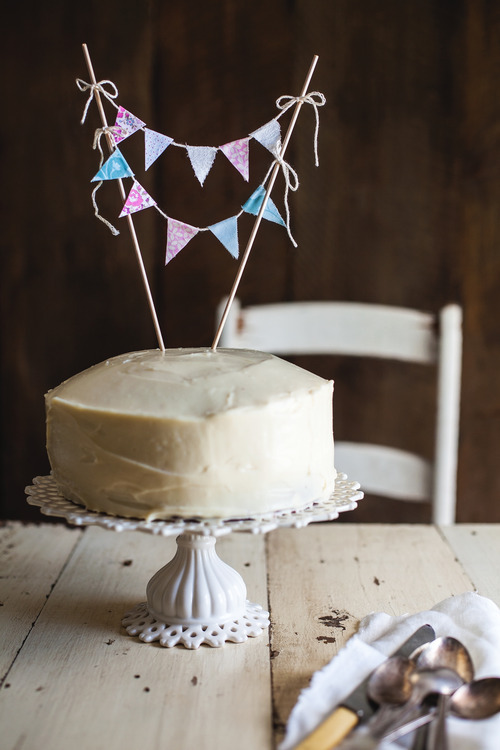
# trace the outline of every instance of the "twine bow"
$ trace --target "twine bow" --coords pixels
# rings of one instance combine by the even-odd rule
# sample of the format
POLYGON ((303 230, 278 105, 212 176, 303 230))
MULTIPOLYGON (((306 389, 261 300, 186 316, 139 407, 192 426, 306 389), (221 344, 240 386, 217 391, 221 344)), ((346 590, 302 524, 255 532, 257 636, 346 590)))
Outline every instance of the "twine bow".
POLYGON ((89 83, 81 79, 76 79, 76 83, 80 91, 84 92, 86 91, 90 91, 83 113, 81 124, 84 123, 87 115, 88 109, 96 91, 98 92, 112 103, 115 107, 117 106, 113 100, 117 98, 118 94, 118 89, 112 81, 108 80, 102 80, 94 84, 93 83, 89 83), (110 90, 108 91, 104 88, 104 84, 108 86, 110 90))
POLYGON ((316 123, 315 127, 314 142, 315 166, 319 166, 318 149, 319 116, 318 107, 326 105, 326 97, 320 92, 314 91, 302 96, 298 96, 284 95, 279 97, 276 102, 277 108, 281 110, 281 115, 292 106, 298 103, 305 104, 309 104, 314 108, 316 123))

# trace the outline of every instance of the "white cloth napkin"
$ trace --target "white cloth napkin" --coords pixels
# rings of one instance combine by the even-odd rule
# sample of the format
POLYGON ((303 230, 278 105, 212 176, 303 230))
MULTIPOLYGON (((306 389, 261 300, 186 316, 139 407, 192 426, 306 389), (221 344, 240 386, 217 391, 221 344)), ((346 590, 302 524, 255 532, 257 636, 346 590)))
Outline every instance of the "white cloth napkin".
MULTIPOLYGON (((486 677, 500 677, 500 609, 490 600, 471 592, 445 599, 428 611, 395 617, 382 612, 370 614, 361 621, 358 631, 331 662, 313 675, 310 686, 301 693, 288 721, 285 738, 277 750, 290 750, 307 735, 375 668, 406 641, 417 628, 425 624, 432 624, 437 637, 450 636, 460 640, 469 651, 475 670, 475 679, 486 677)), ((488 719, 471 721, 451 717, 447 720, 450 746, 454 750, 500 750, 500 713, 488 719)), ((398 747, 394 742, 390 747, 398 747)))

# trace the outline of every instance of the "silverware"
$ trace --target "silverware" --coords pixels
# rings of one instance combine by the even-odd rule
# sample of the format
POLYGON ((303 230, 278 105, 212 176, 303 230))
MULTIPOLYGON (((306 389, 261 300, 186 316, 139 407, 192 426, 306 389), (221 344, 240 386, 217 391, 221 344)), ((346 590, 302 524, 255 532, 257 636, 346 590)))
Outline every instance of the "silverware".
MULTIPOLYGON (((368 721, 374 713, 375 709, 368 699, 367 687, 370 676, 362 681, 349 695, 318 727, 296 746, 295 750, 329 750, 338 746, 341 741, 358 725, 368 721)), ((431 625, 425 625, 420 628, 396 651, 394 655, 406 657, 423 644, 432 641, 435 637, 435 633, 431 625)))

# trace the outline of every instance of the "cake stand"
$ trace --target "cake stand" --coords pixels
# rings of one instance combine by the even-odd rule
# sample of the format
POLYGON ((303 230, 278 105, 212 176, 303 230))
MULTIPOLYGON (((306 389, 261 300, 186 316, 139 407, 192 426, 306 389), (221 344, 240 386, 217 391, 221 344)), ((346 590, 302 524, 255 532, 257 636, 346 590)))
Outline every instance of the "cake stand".
POLYGON ((240 643, 259 635, 269 626, 269 614, 262 607, 247 600, 245 583, 239 573, 221 560, 214 549, 218 537, 234 532, 266 533, 277 528, 289 527, 302 528, 312 522, 331 521, 337 519, 340 512, 354 510, 363 495, 357 482, 349 481, 345 474, 337 474, 334 492, 328 499, 311 503, 301 509, 292 509, 240 518, 176 518, 152 521, 123 518, 90 511, 66 499, 59 491, 52 476, 36 477, 26 490, 28 504, 39 507, 44 515, 63 517, 70 523, 77 526, 92 525, 115 531, 140 531, 162 536, 177 535, 177 550, 174 558, 151 578, 146 589, 147 601, 139 604, 124 616, 122 623, 129 635, 138 637, 146 643, 156 642, 165 647, 181 645, 194 650, 202 644, 218 648, 228 642, 240 643))

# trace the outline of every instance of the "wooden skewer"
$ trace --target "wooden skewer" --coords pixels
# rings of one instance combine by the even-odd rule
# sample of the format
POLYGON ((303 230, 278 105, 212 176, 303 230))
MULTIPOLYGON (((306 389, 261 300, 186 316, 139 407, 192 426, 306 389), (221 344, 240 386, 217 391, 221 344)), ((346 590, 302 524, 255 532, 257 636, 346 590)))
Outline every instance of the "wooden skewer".
MULTIPOLYGON (((149 283, 132 217, 129 213, 126 217, 142 279, 159 346, 162 352, 166 352, 161 331, 149 283)), ((114 151, 115 145, 111 136, 107 129, 108 125, 99 90, 94 87, 94 94, 100 115, 102 124, 105 129, 106 138, 110 152, 114 151)), ((92 85, 96 86, 97 82, 87 45, 84 43, 82 47, 92 85)), ((126 195, 122 179, 117 180, 122 200, 125 201, 126 195)))
MULTIPOLYGON (((230 293, 211 348, 214 352, 215 351, 219 341, 238 287, 251 251, 258 230, 270 195, 274 185, 281 164, 277 161, 271 173, 268 186, 251 233, 230 293)), ((283 159, 287 147, 298 117, 303 101, 297 101, 293 114, 280 151, 280 158, 283 159)), ((301 92, 299 97, 304 97, 306 94, 319 57, 316 54, 313 59, 301 92)))

